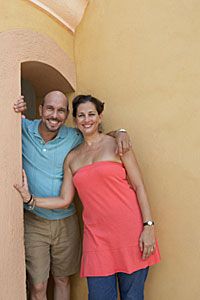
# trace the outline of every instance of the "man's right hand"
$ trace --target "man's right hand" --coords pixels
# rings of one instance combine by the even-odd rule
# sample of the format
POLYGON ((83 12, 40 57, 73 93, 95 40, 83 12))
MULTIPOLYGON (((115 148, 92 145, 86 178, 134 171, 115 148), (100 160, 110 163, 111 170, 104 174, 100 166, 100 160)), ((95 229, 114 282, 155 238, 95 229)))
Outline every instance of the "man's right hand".
POLYGON ((20 96, 15 103, 14 102, 13 108, 16 113, 22 113, 27 109, 26 102, 24 100, 24 96, 20 96))

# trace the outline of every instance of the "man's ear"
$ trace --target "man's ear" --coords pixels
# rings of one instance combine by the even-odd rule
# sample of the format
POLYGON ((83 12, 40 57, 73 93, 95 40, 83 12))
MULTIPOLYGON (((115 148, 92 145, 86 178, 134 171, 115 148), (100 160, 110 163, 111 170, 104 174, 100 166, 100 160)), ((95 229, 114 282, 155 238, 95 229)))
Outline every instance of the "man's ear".
POLYGON ((43 106, 41 105, 39 105, 39 116, 42 117, 42 112, 43 106))

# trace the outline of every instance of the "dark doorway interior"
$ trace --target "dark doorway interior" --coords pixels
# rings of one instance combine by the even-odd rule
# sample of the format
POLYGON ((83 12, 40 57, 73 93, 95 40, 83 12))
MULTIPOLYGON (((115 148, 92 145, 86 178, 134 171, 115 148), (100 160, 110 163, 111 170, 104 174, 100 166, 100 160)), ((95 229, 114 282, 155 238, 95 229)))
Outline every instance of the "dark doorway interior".
MULTIPOLYGON (((25 96, 25 100, 27 104, 27 110, 25 113, 26 118, 31 119, 39 118, 38 107, 41 102, 42 98, 49 92, 53 90, 57 90, 61 91, 66 94, 68 94, 74 91, 73 89, 67 80, 61 73, 51 66, 41 62, 35 61, 29 61, 21 64, 21 94, 25 96)), ((50 275, 47 294, 48 300, 53 300, 53 280, 51 275, 50 275)), ((27 299, 29 299, 28 294, 28 284, 27 287, 27 299)))

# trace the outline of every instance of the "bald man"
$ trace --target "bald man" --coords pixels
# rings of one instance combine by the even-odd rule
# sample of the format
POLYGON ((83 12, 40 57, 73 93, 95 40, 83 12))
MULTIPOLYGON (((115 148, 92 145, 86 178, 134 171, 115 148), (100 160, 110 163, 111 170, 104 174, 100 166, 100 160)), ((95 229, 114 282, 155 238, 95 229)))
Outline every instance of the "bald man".
MULTIPOLYGON (((72 203, 68 209, 51 210, 36 208, 29 210, 29 206, 25 204, 25 242, 26 264, 28 276, 28 280, 30 284, 30 300, 46 300, 46 290, 50 267, 55 282, 54 291, 54 300, 70 300, 70 293, 69 276, 77 272, 79 268, 80 254, 80 238, 78 222, 74 205, 72 203)), ((82 136, 76 129, 63 126, 69 114, 68 101, 65 95, 59 91, 52 91, 45 96, 43 102, 39 107, 40 120, 30 121, 26 119, 22 119, 22 139, 23 167, 27 175, 30 190, 33 195, 46 197, 59 195, 61 185, 63 178, 63 163, 68 152, 82 142, 82 136)), ((25 103, 23 97, 20 97, 14 106, 15 112, 22 112, 25 108, 25 103)))

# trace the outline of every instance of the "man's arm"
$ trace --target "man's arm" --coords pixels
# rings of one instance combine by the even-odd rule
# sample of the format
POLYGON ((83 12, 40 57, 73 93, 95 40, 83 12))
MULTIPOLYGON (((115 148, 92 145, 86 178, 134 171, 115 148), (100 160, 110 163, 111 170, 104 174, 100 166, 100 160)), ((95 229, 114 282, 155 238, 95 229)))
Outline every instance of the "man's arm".
POLYGON ((16 113, 23 113, 27 108, 26 103, 24 99, 24 95, 23 97, 22 95, 18 97, 16 102, 14 103, 13 108, 16 113))
POLYGON ((130 150, 131 148, 132 147, 130 138, 128 134, 125 129, 119 129, 115 131, 112 131, 108 133, 107 134, 115 138, 116 139, 117 147, 116 153, 120 155, 121 156, 130 150))

